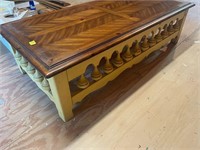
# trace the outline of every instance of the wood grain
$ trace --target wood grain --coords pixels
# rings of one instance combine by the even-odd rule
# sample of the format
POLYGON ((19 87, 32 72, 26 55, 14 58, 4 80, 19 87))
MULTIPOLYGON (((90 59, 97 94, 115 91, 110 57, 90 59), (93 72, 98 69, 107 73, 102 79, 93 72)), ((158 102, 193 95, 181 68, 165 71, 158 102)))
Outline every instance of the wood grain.
POLYGON ((35 16, 31 18, 22 19, 22 20, 2 25, 2 33, 9 42, 46 77, 50 77, 66 69, 111 47, 129 38, 135 34, 174 15, 193 6, 191 3, 184 3, 173 1, 166 2, 164 1, 160 2, 130 1, 96 1, 94 2, 86 3, 41 15, 35 16), (27 43, 32 40, 36 41, 36 45, 31 46, 27 43))
MULTIPOLYGON (((176 75, 172 72, 170 76, 165 76, 167 71, 161 71, 162 67, 169 63, 172 58, 173 54, 162 53, 160 60, 156 59, 157 60, 152 59, 159 54, 155 54, 146 61, 125 72, 118 78, 103 88, 85 98, 85 102, 75 110, 75 118, 64 124, 57 114, 54 104, 34 85, 29 78, 22 75, 18 70, 10 55, 1 60, 8 63, 1 63, 1 85, 0 90, 4 102, 3 107, 1 110, 1 127, 0 125, 1 135, 5 138, 1 138, 1 145, 2 149, 26 149, 31 148, 36 149, 62 149, 67 146, 76 139, 79 144, 70 145, 78 148, 80 145, 79 140, 82 141, 82 138, 75 139, 81 134, 81 135, 87 136, 87 132, 92 133, 89 129, 99 124, 105 125, 104 118, 108 118, 112 122, 115 120, 114 126, 119 123, 124 124, 119 126, 118 130, 124 131, 125 127, 127 124, 123 117, 131 121, 130 124, 135 124, 133 120, 141 122, 141 129, 145 128, 145 121, 149 115, 151 121, 155 123, 156 118, 152 116, 152 111, 148 113, 149 107, 155 108, 157 111, 161 111, 159 106, 166 106, 165 102, 167 102, 173 94, 173 92, 166 89, 161 90, 157 90, 158 84, 165 85, 169 89, 173 82, 172 77, 176 75), (147 104, 148 108, 144 107, 141 111, 146 117, 142 119, 132 118, 127 118, 125 117, 138 106, 138 108, 133 112, 138 113, 139 107, 147 104), (149 83, 146 81, 159 72, 158 76, 161 78, 156 85, 155 82, 156 78, 149 83), (123 110, 128 110, 128 114, 119 115, 119 111, 123 110), (168 81, 163 82, 162 79, 163 75, 168 80, 171 80, 168 84, 168 81), (166 95, 165 99, 160 98, 163 91, 166 95), (146 98, 139 97, 141 94, 146 96, 146 98), (156 94, 158 98, 150 97, 156 94), (121 110, 115 111, 119 106, 121 110), (140 94, 136 94, 139 88, 140 94), (150 94, 154 88, 156 91, 150 94), (133 104, 128 103, 131 99, 133 104), (128 98, 132 95, 133 92, 133 98, 128 98), (142 87, 146 83, 146 88, 142 87), (138 100, 144 99, 146 102, 138 100), (112 117, 113 113, 117 115, 112 117), (130 108, 126 106, 130 104, 130 108), (153 102, 149 101, 153 99, 153 102), (156 107, 153 105, 157 104, 156 107), (122 104, 123 108, 120 107, 122 104)), ((180 86, 183 84, 181 79, 177 80, 179 90, 186 92, 188 86, 190 87, 188 92, 194 96, 193 101, 197 98, 192 89, 197 87, 192 85, 194 85, 198 75, 194 73, 195 76, 185 76, 186 74, 190 73, 190 69, 182 74, 184 79, 194 82, 191 86, 188 82, 185 90, 180 86), (190 78, 195 78, 191 80, 190 78)), ((192 101, 185 101, 183 105, 180 93, 171 101, 171 103, 164 112, 169 113, 168 109, 178 100, 176 106, 178 107, 180 102, 184 108, 192 101)), ((97 136, 107 137, 104 139, 112 141, 107 134, 96 132, 97 136)), ((191 57, 190 50, 183 59, 186 64, 187 57, 191 57)), ((194 129, 194 137, 196 139, 199 132, 195 128, 191 128, 194 129)), ((165 129, 160 133, 175 135, 175 134, 170 133, 177 128, 173 127, 171 132, 163 133, 165 129)), ((116 147, 119 147, 128 144, 127 142, 123 141, 116 147)), ((180 70, 175 71, 177 74, 175 79, 180 78, 180 70)), ((176 65, 180 64, 181 69, 185 69, 184 65, 177 61, 176 65)), ((193 113, 193 119, 198 114, 194 108, 193 113)), ((174 124, 169 122, 168 122, 165 128, 170 127, 174 124)), ((164 147, 167 146, 164 141, 160 143, 160 145, 164 147)), ((153 123, 151 127, 147 122, 146 127, 152 129, 153 127, 153 123)), ((88 143, 87 145, 83 145, 80 147, 90 147, 88 143)), ((176 83, 173 87, 173 91, 176 90, 176 83)), ((197 143, 193 143, 194 147, 198 146, 197 143)), ((97 138, 91 139, 95 143, 97 138)), ((93 147, 101 147, 99 144, 93 147)), ((187 109, 181 110, 186 113, 187 109)), ((175 111, 179 108, 173 107, 175 111)), ((168 120, 172 120, 176 119, 175 117, 168 120)), ((155 129, 155 134, 160 135, 156 131, 155 129)), ((102 140, 98 143, 105 143, 102 140)), ((194 66, 193 70, 198 70, 194 66)), ((134 115, 140 117, 140 114, 134 115)), ((109 145, 104 145, 105 147, 109 147, 109 145)), ((119 142, 113 141, 114 144, 119 142)), ((109 123, 110 127, 113 123, 109 123)), ((105 128, 101 126, 101 130, 105 128)), ((106 131, 112 135, 107 129, 106 131)), ((143 136, 138 133, 142 138, 143 136)), ((152 145, 153 148, 156 145, 152 145)))
POLYGON ((159 63, 153 59, 157 53, 144 62, 120 75, 120 77, 113 81, 105 87, 89 95, 85 100, 75 111, 75 119, 65 123, 60 119, 53 103, 37 87, 27 76, 21 75, 13 59, 11 54, 0 56, 0 149, 6 150, 21 149, 86 149, 135 149, 144 150, 148 149, 169 150, 200 150, 199 142, 200 138, 199 123, 199 98, 200 87, 199 83, 200 79, 199 65, 199 44, 194 44, 194 41, 200 41, 200 16, 198 15, 200 10, 200 3, 196 0, 196 6, 189 13, 180 40, 175 51, 172 52, 163 56, 159 63), (141 68, 138 70, 134 69, 141 68))

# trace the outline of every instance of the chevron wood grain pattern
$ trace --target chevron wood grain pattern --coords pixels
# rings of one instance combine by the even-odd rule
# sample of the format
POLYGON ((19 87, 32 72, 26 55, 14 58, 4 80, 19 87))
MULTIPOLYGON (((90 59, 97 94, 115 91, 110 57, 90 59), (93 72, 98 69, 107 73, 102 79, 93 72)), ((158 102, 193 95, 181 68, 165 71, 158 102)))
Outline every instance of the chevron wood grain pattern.
POLYGON ((174 1, 163 2, 126 1, 95 1, 71 7, 30 18, 22 19, 22 20, 2 25, 2 33, 13 46, 30 62, 46 77, 51 77, 56 74, 101 52, 112 46, 141 31, 141 27, 145 28, 166 19, 170 16, 180 12, 192 6, 190 3, 182 3, 174 1), (36 45, 29 46, 29 42, 33 40, 36 42, 36 45))
MULTIPOLYGON (((172 54, 164 59, 161 57, 157 57, 163 61, 151 64, 152 57, 141 64, 126 71, 118 78, 100 90, 90 94, 75 112, 75 118, 69 122, 65 123, 59 118, 54 105, 44 93, 38 89, 34 83, 26 76, 21 75, 11 54, 0 56, 0 134, 0 149, 4 150, 23 149, 36 149, 40 150, 49 149, 103 149, 160 149, 175 149, 173 150, 183 149, 200 150, 199 139, 200 139, 199 124, 199 80, 199 44, 193 42, 200 40, 200 34, 199 30, 200 24, 200 4, 199 0, 195 0, 198 5, 190 10, 182 33, 174 55, 172 54)), ((81 2, 84 0, 66 0, 74 2, 77 1, 81 2)))
MULTIPOLYGON (((198 127, 193 126, 194 120, 199 120, 199 116, 198 107, 199 97, 194 95, 194 91, 200 86, 197 81, 199 78, 197 61, 199 56, 195 51, 199 53, 197 48, 199 44, 196 44, 196 48, 188 49, 191 45, 195 46, 194 41, 200 38, 200 32, 196 28, 200 27, 195 24, 195 30, 189 22, 184 30, 187 40, 181 41, 181 43, 175 51, 184 52, 179 58, 177 63, 177 58, 163 70, 162 68, 169 63, 173 56, 173 52, 169 56, 166 52, 156 60, 153 59, 157 54, 144 62, 126 71, 117 79, 102 89, 93 93, 87 97, 85 102, 76 109, 75 114, 75 118, 66 123, 61 120, 56 112, 54 105, 44 93, 40 91, 32 81, 26 76, 21 75, 13 59, 13 56, 9 54, 0 57, 0 95, 1 99, 0 120, 0 129, 1 133, 0 144, 0 149, 4 150, 23 149, 36 149, 40 150, 49 149, 55 149, 59 150, 68 149, 80 149, 84 147, 87 148, 99 149, 101 145, 103 149, 115 149, 127 149, 123 147, 128 146, 132 149, 137 149, 140 144, 145 150, 147 146, 151 148, 165 149, 171 147, 174 149, 182 149, 187 145, 190 149, 198 150, 200 146, 198 141, 200 139, 198 127), (193 100, 185 103, 185 93, 193 100), (178 88, 182 96, 173 94, 178 88), (120 112, 115 110, 120 106, 121 116, 116 116, 120 112), (147 131, 154 135, 154 138, 148 137, 147 131), (113 142, 113 127, 116 132, 115 137, 113 142), (162 125, 165 126, 165 130, 159 130, 162 125), (148 113, 149 116, 142 118, 144 114, 148 113), (191 36, 192 32, 197 33, 196 36, 191 36), (171 80, 168 84, 162 80, 171 80), (169 110, 173 110, 173 114, 169 115, 169 110), (195 108, 195 112, 187 111, 195 108), (184 67, 189 64, 194 67, 184 67), (176 132, 180 127, 182 132, 176 132), (88 145, 88 140, 94 141, 88 145), (150 109, 151 113, 147 112, 148 108, 150 109), (174 85, 172 90, 170 85, 174 85), (159 119, 163 117, 165 121, 159 119), (110 127, 105 127, 108 123, 110 127), (135 136, 139 139, 135 141, 135 136), (180 74, 181 70, 185 73, 180 74), (125 122, 129 119, 130 122, 125 122), (127 107, 127 100, 129 107, 127 107)), ((194 17, 190 17, 188 20, 194 23, 194 17)))

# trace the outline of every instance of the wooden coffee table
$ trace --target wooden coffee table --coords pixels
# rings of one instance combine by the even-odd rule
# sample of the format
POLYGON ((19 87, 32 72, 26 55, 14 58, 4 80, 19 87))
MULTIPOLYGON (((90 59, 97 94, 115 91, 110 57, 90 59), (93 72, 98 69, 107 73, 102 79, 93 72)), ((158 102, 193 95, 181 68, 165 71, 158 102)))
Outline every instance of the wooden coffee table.
POLYGON ((38 86, 55 104, 61 118, 66 121, 73 117, 73 106, 78 102, 82 101, 85 96, 94 91, 102 87, 115 78, 125 70, 140 62, 151 53, 171 43, 176 44, 180 36, 181 30, 183 26, 188 9, 195 5, 190 3, 184 3, 173 1, 150 2, 140 1, 98 1, 94 2, 90 2, 41 15, 36 16, 5 24, 1 26, 2 34, 10 43, 13 47, 13 54, 18 66, 22 73, 26 73, 38 86))

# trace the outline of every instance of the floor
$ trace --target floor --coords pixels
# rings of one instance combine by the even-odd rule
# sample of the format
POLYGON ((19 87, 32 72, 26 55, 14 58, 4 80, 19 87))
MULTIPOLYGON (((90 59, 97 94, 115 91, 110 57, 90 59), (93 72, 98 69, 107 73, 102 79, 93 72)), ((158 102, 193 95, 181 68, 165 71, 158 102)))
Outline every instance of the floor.
POLYGON ((0 56, 1 56, 9 52, 7 48, 4 46, 2 42, 0 42, 0 56))
POLYGON ((118 149, 122 150, 126 149, 135 150, 200 150, 200 144, 200 70, 200 2, 197 0, 193 0, 197 5, 189 13, 181 38, 174 51, 162 53, 156 53, 151 56, 152 59, 147 60, 126 71, 103 88, 93 93, 86 97, 82 105, 74 110, 75 116, 71 121, 65 123, 59 118, 54 104, 37 87, 27 76, 20 73, 10 53, 5 53, 0 56, 0 149, 5 150, 11 150, 36 149, 40 150, 53 149, 103 149, 118 149), (153 59, 159 54, 159 59, 153 59))

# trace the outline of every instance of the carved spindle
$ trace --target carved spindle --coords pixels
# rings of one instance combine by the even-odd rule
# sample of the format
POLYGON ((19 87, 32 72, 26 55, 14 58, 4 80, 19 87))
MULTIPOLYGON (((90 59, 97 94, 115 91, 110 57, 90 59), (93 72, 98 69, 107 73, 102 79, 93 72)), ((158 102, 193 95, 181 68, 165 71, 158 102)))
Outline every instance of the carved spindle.
POLYGON ((95 66, 93 71, 91 75, 92 79, 96 81, 100 80, 102 77, 102 75, 97 66, 95 66))
POLYGON ((163 37, 162 39, 161 31, 161 28, 159 28, 159 32, 158 33, 155 37, 157 43, 160 43, 158 42, 162 41, 163 37))
POLYGON ((20 61, 20 65, 23 67, 27 67, 28 66, 28 62, 23 56, 20 61))
POLYGON ((113 67, 109 60, 109 59, 106 58, 106 62, 104 66, 102 67, 103 71, 107 74, 111 73, 113 71, 113 67))
POLYGON ((43 78, 43 77, 39 71, 37 70, 36 69, 33 77, 36 82, 42 82, 43 78))
POLYGON ((149 46, 152 47, 155 45, 156 45, 155 33, 152 31, 152 35, 149 40, 148 43, 149 41, 149 46))
POLYGON ((167 38, 169 34, 167 30, 167 25, 165 25, 163 29, 164 29, 162 33, 161 34, 163 38, 163 39, 167 38))
POLYGON ((17 51, 15 51, 15 55, 14 55, 16 60, 19 61, 20 61, 22 57, 20 53, 17 51))
POLYGON ((28 65, 26 69, 27 71, 27 73, 32 74, 36 73, 35 72, 35 69, 32 65, 32 64, 28 62, 28 65))
POLYGON ((149 49, 149 45, 148 40, 146 36, 145 37, 144 35, 143 40, 141 44, 141 47, 142 51, 147 51, 145 50, 149 49))
POLYGON ((48 80, 45 78, 44 78, 42 82, 42 88, 47 91, 50 91, 50 88, 48 80))
POLYGON ((178 39, 180 38, 176 37, 170 41, 172 42, 170 43, 177 44, 178 43, 178 39))
POLYGON ((178 31, 180 28, 179 19, 177 18, 175 25, 172 27, 174 27, 174 31, 178 31))
POLYGON ((169 34, 173 34, 174 33, 173 22, 170 22, 169 27, 168 25, 168 30, 169 34))
POLYGON ((123 65, 124 63, 121 57, 119 52, 117 52, 117 56, 113 59, 113 64, 117 67, 119 67, 123 65))
POLYGON ((84 89, 88 87, 89 86, 89 82, 83 74, 82 74, 79 79, 77 83, 77 85, 80 89, 84 89))
POLYGON ((133 48, 133 52, 134 56, 137 56, 142 53, 140 46, 138 41, 136 39, 135 44, 133 48))
POLYGON ((125 46, 124 49, 125 52, 122 56, 125 61, 130 61, 133 57, 133 55, 132 55, 130 50, 128 46, 125 46))

